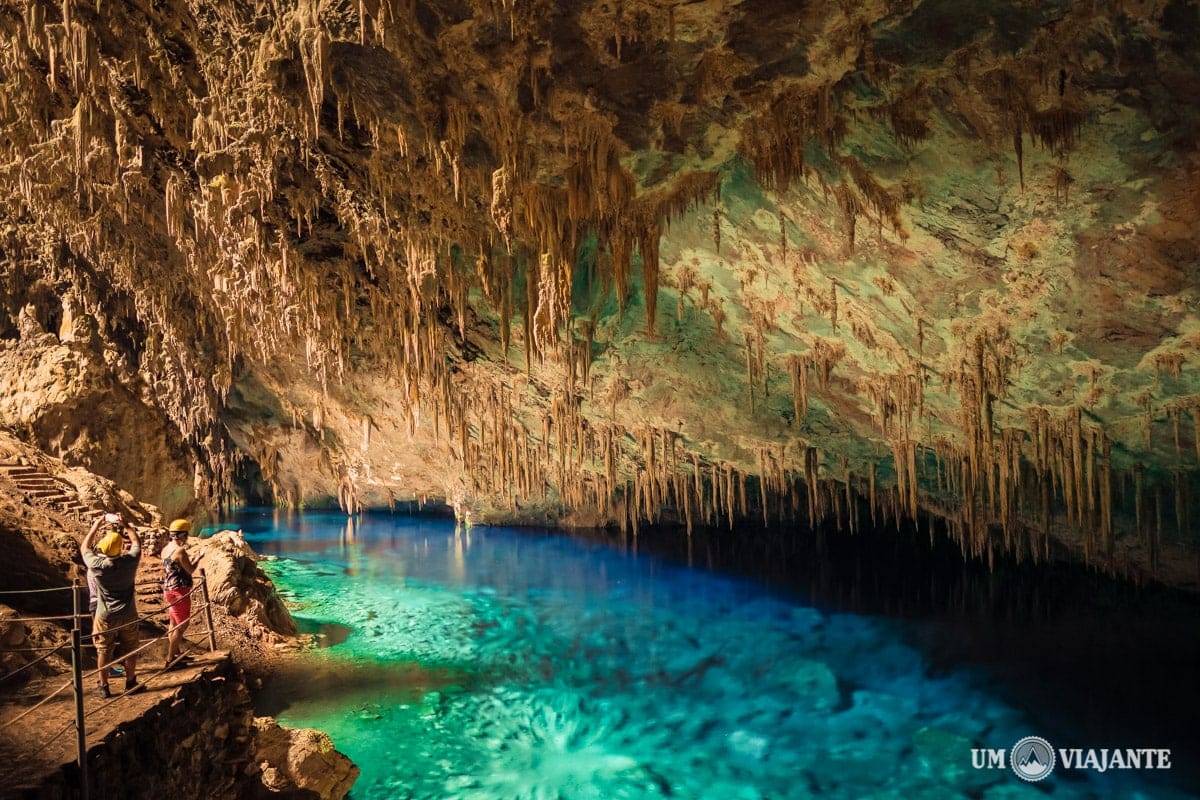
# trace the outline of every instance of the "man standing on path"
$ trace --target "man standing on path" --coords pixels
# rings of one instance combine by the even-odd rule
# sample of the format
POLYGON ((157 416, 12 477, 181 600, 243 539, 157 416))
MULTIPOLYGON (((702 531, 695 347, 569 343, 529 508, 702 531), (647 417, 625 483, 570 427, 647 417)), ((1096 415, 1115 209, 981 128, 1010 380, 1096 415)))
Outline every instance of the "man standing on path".
POLYGON ((137 649, 139 641, 134 585, 141 552, 140 540, 119 514, 107 514, 94 523, 81 544, 83 562, 95 575, 98 599, 93 628, 98 657, 100 696, 110 698, 108 665, 119 649, 125 654, 126 694, 140 688, 136 678, 136 655, 128 655, 137 649), (96 542, 102 524, 110 526, 110 530, 96 542), (129 553, 122 553, 124 539, 130 544, 129 553))

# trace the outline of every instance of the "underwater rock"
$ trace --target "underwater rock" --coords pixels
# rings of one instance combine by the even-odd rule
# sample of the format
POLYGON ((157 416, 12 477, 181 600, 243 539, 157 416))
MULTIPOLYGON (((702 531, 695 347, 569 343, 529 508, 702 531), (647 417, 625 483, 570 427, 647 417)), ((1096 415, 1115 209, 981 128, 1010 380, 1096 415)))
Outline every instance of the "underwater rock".
POLYGON ((837 678, 827 664, 818 661, 798 659, 789 663, 783 671, 786 676, 785 688, 796 695, 796 706, 808 710, 828 710, 837 706, 840 700, 837 678))
POLYGON ((922 772, 941 785, 951 786, 974 796, 982 788, 1008 777, 1003 771, 974 768, 970 760, 972 743, 968 738, 937 727, 923 727, 914 733, 912 739, 914 752, 921 766, 922 772))

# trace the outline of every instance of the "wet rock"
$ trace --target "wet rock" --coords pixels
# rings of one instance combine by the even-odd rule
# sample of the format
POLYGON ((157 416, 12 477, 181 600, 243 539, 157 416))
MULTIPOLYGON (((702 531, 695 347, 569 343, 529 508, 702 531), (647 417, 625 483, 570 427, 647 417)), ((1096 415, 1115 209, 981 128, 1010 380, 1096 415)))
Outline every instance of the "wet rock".
POLYGON ((964 736, 936 727, 923 727, 915 732, 912 738, 913 748, 922 772, 940 784, 953 787, 967 793, 976 793, 979 789, 1011 776, 1000 770, 977 769, 972 766, 971 755, 972 742, 964 736))
POLYGON ((263 786, 272 793, 287 794, 311 792, 324 800, 341 800, 349 791, 359 774, 359 769, 344 755, 335 749, 331 739, 324 733, 310 729, 283 729, 270 717, 255 718, 254 755, 259 766, 263 786))

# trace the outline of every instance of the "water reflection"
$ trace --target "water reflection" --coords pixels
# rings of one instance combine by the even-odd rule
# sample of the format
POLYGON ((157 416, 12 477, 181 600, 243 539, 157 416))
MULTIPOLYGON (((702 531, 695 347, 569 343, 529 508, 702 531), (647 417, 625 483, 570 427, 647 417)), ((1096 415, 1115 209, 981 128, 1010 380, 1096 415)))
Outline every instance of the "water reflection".
MULTIPOLYGON (((736 771, 741 784, 760 788, 762 796, 786 797, 810 753, 824 754, 837 778, 826 796, 863 796, 874 770, 888 764, 898 785, 917 791, 923 784, 902 753, 937 735, 937 741, 1008 746, 1021 734, 1036 733, 1081 746, 1171 746, 1184 782, 1200 756, 1194 725, 1199 695, 1192 688, 1200 667, 1195 602, 1153 592, 1127 592, 1080 572, 1003 566, 994 574, 963 564, 957 553, 864 533, 810 538, 644 531, 622 540, 583 542, 560 536, 482 527, 455 529, 451 520, 363 515, 352 527, 340 513, 292 516, 282 530, 250 513, 241 520, 255 549, 292 559, 277 581, 296 590, 307 613, 354 629, 342 643, 326 652, 352 664, 328 668, 352 689, 358 665, 412 665, 435 670, 437 701, 418 700, 371 672, 365 692, 385 695, 394 707, 382 716, 389 742, 404 730, 421 748, 411 757, 430 777, 396 775, 386 763, 373 766, 371 796, 467 777, 453 770, 514 769, 510 761, 491 762, 466 744, 514 736, 533 764, 552 757, 556 740, 600 759, 586 779, 636 798, 662 795, 630 788, 604 770, 635 746, 654 775, 647 786, 669 786, 676 796, 704 797, 701 776, 717 787, 729 776, 673 760, 681 748, 736 771), (697 562, 750 573, 779 587, 778 591, 684 567, 697 562), (550 726, 529 721, 552 711, 558 715, 550 726), (655 720, 666 736, 634 721, 655 720), (338 567, 356 580, 337 584, 338 567), (504 710, 489 704, 502 694, 504 710), (881 614, 904 621, 884 624, 881 614)), ((293 685, 290 714, 338 729, 368 759, 375 753, 356 719, 343 716, 336 703, 311 707, 303 682, 293 685)), ((1054 796, 1129 796, 1118 775, 1097 786, 1057 783, 1054 796)), ((411 796, 515 797, 476 793, 412 789, 411 796)), ((544 773, 530 774, 522 792, 546 789, 544 773)), ((933 761, 949 773, 957 756, 943 751, 933 761)), ((961 795, 982 796, 980 787, 950 783, 961 795)))

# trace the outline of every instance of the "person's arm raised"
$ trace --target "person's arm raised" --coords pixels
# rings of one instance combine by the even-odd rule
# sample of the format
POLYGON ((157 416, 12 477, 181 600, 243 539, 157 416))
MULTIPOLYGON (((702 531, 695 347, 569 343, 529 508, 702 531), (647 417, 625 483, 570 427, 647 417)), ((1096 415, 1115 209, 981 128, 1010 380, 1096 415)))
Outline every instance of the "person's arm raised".
POLYGON ((91 527, 81 543, 80 547, 82 552, 89 552, 94 546, 96 537, 101 526, 105 520, 105 516, 99 516, 93 522, 91 527))
POLYGON ((123 528, 123 534, 130 540, 130 548, 129 555, 139 559, 141 551, 141 543, 140 538, 135 530, 131 527, 123 528))

